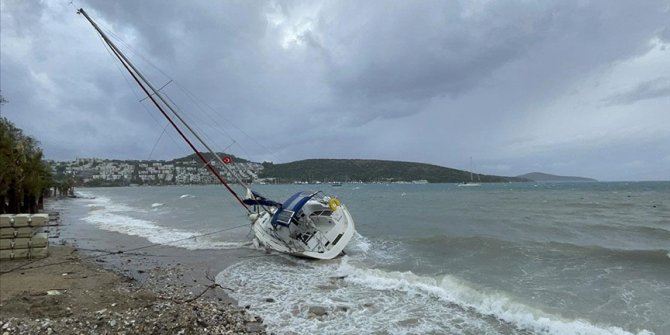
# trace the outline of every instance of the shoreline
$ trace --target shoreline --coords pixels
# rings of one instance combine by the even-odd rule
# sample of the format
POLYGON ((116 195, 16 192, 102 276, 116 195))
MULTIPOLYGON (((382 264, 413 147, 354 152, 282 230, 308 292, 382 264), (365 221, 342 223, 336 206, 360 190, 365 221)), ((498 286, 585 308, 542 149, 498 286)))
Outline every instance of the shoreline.
POLYGON ((145 238, 101 230, 78 222, 78 207, 62 203, 71 199, 54 199, 47 204, 45 212, 59 212, 58 226, 49 228, 49 256, 43 259, 0 261, 0 334, 75 334, 79 333, 118 334, 161 334, 165 333, 184 334, 266 334, 262 320, 237 304, 214 279, 218 272, 250 254, 250 250, 229 249, 225 250, 192 250, 150 243, 145 238))
MULTIPOLYGON (((213 282, 213 275, 203 274, 208 279, 203 283, 189 275, 192 269, 182 265, 164 267, 160 266, 146 271, 137 270, 144 277, 139 280, 120 272, 104 268, 98 258, 86 256, 70 245, 53 245, 49 257, 37 260, 9 261, 0 263, 0 281, 0 332, 10 334, 73 334, 85 332, 124 334, 160 334, 164 333, 195 334, 205 333, 214 334, 266 334, 261 318, 253 316, 245 309, 240 307, 225 293, 223 288, 213 282)), ((128 264, 137 256, 130 256, 128 264)))

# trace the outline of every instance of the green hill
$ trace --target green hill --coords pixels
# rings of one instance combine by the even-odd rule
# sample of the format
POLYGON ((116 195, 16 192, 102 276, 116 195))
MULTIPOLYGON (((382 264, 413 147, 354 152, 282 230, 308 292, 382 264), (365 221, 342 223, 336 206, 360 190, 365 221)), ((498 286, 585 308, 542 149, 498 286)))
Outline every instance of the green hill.
MULTIPOLYGON (((218 155, 222 158, 226 157, 230 157, 234 163, 247 163, 251 161, 245 159, 237 157, 233 155, 221 152, 217 152, 217 156, 218 155)), ((179 158, 177 158, 169 162, 187 162, 193 160, 200 162, 200 160, 195 153, 179 158)), ((208 161, 216 160, 212 154, 208 152, 200 152, 208 161)))
POLYGON ((538 182, 594 182, 598 180, 590 178, 570 176, 562 176, 554 175, 538 172, 534 172, 521 175, 516 177, 523 178, 538 182))
MULTIPOLYGON (((264 178, 275 178, 280 182, 307 181, 305 182, 320 181, 324 182, 333 181, 390 182, 403 181, 410 182, 416 180, 426 180, 431 183, 456 183, 470 180, 470 172, 430 164, 380 160, 344 159, 310 159, 281 164, 263 163, 263 169, 259 177, 264 178)), ((528 181, 521 178, 486 175, 477 175, 482 182, 528 181)))

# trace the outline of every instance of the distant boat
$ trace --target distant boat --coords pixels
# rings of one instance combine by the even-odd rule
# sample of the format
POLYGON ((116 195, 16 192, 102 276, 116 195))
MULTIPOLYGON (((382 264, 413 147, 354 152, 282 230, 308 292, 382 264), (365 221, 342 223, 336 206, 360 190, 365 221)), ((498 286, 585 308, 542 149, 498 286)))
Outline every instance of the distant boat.
POLYGON ((159 111, 190 147, 211 173, 231 194, 247 212, 255 237, 254 242, 257 246, 297 256, 319 259, 331 259, 340 255, 355 233, 354 221, 348 209, 336 198, 320 192, 297 192, 282 204, 267 198, 254 191, 228 166, 228 162, 211 149, 181 116, 181 112, 166 94, 156 89, 126 57, 88 15, 84 10, 80 9, 78 13, 83 15, 101 36, 104 42, 159 111), (201 144, 246 191, 244 199, 228 183, 214 166, 213 162, 206 158, 193 142, 201 144))
MULTIPOLYGON (((472 163, 472 158, 470 158, 470 181, 465 181, 456 185, 459 187, 477 187, 481 186, 481 183, 477 182, 474 182, 472 163)), ((478 178, 478 182, 479 180, 479 176, 477 176, 478 178)))
POLYGON ((463 182, 456 185, 459 187, 477 187, 481 186, 481 183, 477 183, 469 182, 465 181, 467 182, 463 182))

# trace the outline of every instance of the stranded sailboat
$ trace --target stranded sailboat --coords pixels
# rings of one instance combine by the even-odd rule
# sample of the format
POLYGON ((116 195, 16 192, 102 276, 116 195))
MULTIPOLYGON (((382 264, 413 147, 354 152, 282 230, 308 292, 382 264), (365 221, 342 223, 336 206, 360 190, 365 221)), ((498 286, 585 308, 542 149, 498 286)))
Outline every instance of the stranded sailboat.
POLYGON ((184 120, 170 99, 162 92, 156 89, 116 46, 83 9, 79 9, 78 14, 82 14, 100 35, 107 46, 158 110, 177 132, 210 172, 228 191, 247 212, 255 236, 253 241, 257 246, 297 256, 320 259, 331 259, 341 254, 344 248, 351 240, 355 231, 353 218, 346 207, 336 198, 320 192, 298 192, 282 203, 271 200, 254 191, 228 166, 226 161, 207 145, 202 139, 184 120), (193 138, 199 143, 235 178, 236 182, 247 191, 244 199, 234 190, 213 165, 196 147, 192 140, 193 138))

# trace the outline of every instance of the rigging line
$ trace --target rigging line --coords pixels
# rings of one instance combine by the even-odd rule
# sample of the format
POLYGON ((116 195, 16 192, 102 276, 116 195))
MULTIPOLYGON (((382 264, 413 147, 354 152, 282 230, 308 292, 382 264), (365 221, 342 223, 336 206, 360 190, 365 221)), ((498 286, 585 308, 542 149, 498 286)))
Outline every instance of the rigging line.
MULTIPOLYGON (((79 259, 84 260, 92 258, 103 257, 116 254, 125 254, 131 252, 150 248, 158 246, 170 245, 179 242, 187 240, 216 234, 247 226, 249 224, 242 224, 237 226, 229 227, 215 231, 192 236, 185 238, 175 240, 160 244, 156 243, 151 244, 129 249, 124 250, 112 251, 106 251, 101 255, 92 255, 85 257, 79 259)), ((27 268, 23 268, 27 265, 32 264, 37 261, 30 262, 16 267, 6 271, 0 272, 0 275, 5 274, 21 269, 27 270, 40 268, 57 265, 64 264, 71 262, 71 260, 66 260, 66 261, 44 264, 27 268)))
MULTIPOLYGON (((127 43, 119 36, 109 29, 103 25, 101 29, 107 34, 111 35, 115 40, 129 50, 131 54, 135 55, 141 59, 147 64, 156 70, 161 74, 168 80, 167 83, 160 87, 157 91, 160 91, 174 81, 174 80, 157 66, 153 64, 150 60, 137 50, 127 43)), ((166 95, 167 99, 182 113, 181 109, 177 105, 170 97, 166 95)), ((148 94, 141 98, 136 94, 140 103, 148 99, 148 94)), ((183 143, 176 141, 171 135, 170 137, 175 143, 179 143, 179 146, 183 146, 183 143)), ((156 94, 152 92, 151 96, 156 96, 156 94)), ((150 113, 153 118, 153 113, 150 113)), ((143 106, 146 110, 146 106, 143 106)))
MULTIPOLYGON (((240 175, 238 174, 223 161, 219 154, 208 146, 191 128, 191 126, 185 122, 182 118, 173 111, 180 120, 193 134, 209 151, 223 166, 224 170, 226 170, 237 182, 239 184, 245 188, 249 188, 243 181, 240 175)), ((198 129, 198 133, 203 134, 208 141, 213 142, 209 137, 207 132, 202 131, 201 127, 197 127, 197 122, 194 128, 198 129)), ((164 96, 181 114, 182 112, 178 105, 167 95, 164 96)), ((197 108, 204 112, 198 105, 197 101, 194 101, 197 108)), ((208 116, 216 123, 216 120, 211 118, 207 113, 203 113, 208 116)), ((157 93, 162 100, 163 96, 159 93, 157 93)), ((233 141, 235 140, 231 136, 227 134, 233 141)))
MULTIPOLYGON (((218 153, 210 149, 201 139, 201 143, 210 150, 210 153, 223 165, 223 169, 227 171, 233 178, 237 180, 239 184, 246 188, 250 188, 246 184, 242 182, 242 176, 235 171, 231 168, 220 158, 218 153)), ((169 95, 165 95, 165 97, 174 107, 178 112, 183 114, 181 108, 173 101, 169 95)), ((207 132, 202 131, 202 129, 196 125, 193 127, 196 128, 200 134, 205 134, 202 136, 210 142, 214 142, 209 137, 207 132)), ((207 162, 211 164, 211 161, 207 162)))
MULTIPOLYGON (((156 92, 155 96, 158 96, 162 101, 180 120, 193 134, 204 146, 208 148, 213 155, 223 164, 224 169, 228 171, 232 176, 236 178, 239 184, 246 188, 248 188, 244 182, 240 179, 238 175, 231 171, 231 169, 224 163, 219 155, 214 153, 201 139, 199 139, 197 134, 195 134, 188 124, 185 123, 178 114, 177 114, 170 108, 171 106, 163 99, 165 96, 161 94, 156 92)), ((228 190, 243 207, 249 214, 249 209, 241 200, 237 193, 233 191, 223 179, 220 175, 218 171, 214 171, 213 167, 208 165, 210 171, 228 190)), ((133 52, 141 58, 152 67, 156 69, 166 77, 171 80, 172 80, 168 75, 159 68, 152 63, 147 59, 139 52, 133 52)), ((201 161, 206 162, 204 158, 202 158, 200 152, 194 149, 189 140, 185 140, 200 159, 201 161)), ((116 38, 119 41, 129 49, 134 51, 134 49, 117 36, 116 38)), ((185 139, 182 132, 178 129, 176 127, 168 117, 168 120, 182 137, 185 139)), ((155 104, 155 99, 151 98, 152 102, 155 104)), ((152 89, 150 83, 146 82, 152 89)), ((102 31, 99 31, 99 32, 102 37, 102 31)), ((116 36, 113 32, 110 33, 115 36, 116 36)), ((96 24, 94 27, 99 28, 96 24)), ((149 96, 148 92, 144 92, 149 96)), ((168 95, 167 98, 171 100, 168 95)), ((140 85, 143 89, 145 88, 140 85)), ((171 137, 173 141, 175 140, 171 137)), ((168 116, 164 114, 164 116, 168 116)), ((116 48, 116 46, 113 47, 116 48)))
MULTIPOLYGON (((116 40, 130 50, 134 54, 141 58, 143 60, 150 66, 156 70, 168 79, 174 82, 196 105, 209 119, 213 121, 215 125, 219 128, 232 140, 235 140, 223 127, 216 122, 216 118, 214 118, 205 111, 205 109, 199 106, 200 103, 194 94, 174 80, 164 71, 159 67, 154 64, 131 46, 123 41, 119 36, 109 29, 105 29, 105 33, 112 35, 116 40)), ((247 133, 241 128, 233 123, 229 120, 225 120, 242 133, 249 138, 267 153, 271 153, 270 150, 247 133)), ((251 156, 245 148, 241 144, 240 147, 246 153, 247 157, 251 156)), ((211 106, 205 104, 211 111, 216 112, 211 106)), ((243 186, 249 188, 243 183, 239 183, 243 186)))
MULTIPOLYGON (((207 132, 203 131, 203 129, 197 125, 199 123, 194 121, 198 121, 189 117, 187 116, 189 115, 184 115, 185 120, 186 119, 192 119, 194 126, 193 127, 201 134, 202 134, 205 139, 211 143, 215 142, 209 137, 207 132)), ((169 95, 165 95, 165 97, 175 108, 179 113, 184 114, 178 104, 172 100, 172 99, 169 95)))
MULTIPOLYGON (((117 41, 143 60, 150 66, 171 81, 175 83, 178 88, 182 90, 191 101, 195 103, 196 107, 200 110, 219 128, 232 140, 234 139, 216 120, 211 114, 207 113, 201 105, 203 105, 216 114, 216 110, 210 105, 200 101, 190 90, 180 84, 164 71, 145 57, 131 46, 123 41, 120 37, 110 30, 105 27, 105 33, 107 33, 114 37, 117 41)), ((272 151, 230 120, 226 119, 225 121, 230 124, 248 138, 250 139, 267 153, 271 153, 272 151)), ((251 156, 245 148, 241 144, 240 146, 246 153, 247 157, 251 156)))
MULTIPOLYGON (((172 80, 169 80, 168 82, 159 88, 158 89, 157 91, 160 91, 172 82, 172 80)), ((147 97, 145 97, 141 99, 140 102, 142 102, 147 99, 149 98, 147 97)))
MULTIPOLYGON (((112 47, 119 59, 123 58, 123 64, 128 70, 135 80, 140 84, 142 83, 154 92, 164 107, 166 107, 172 114, 190 133, 203 146, 220 162, 223 164, 224 169, 228 171, 236 180, 236 182, 245 188, 250 188, 238 176, 230 171, 221 158, 182 117, 171 104, 167 102, 163 94, 155 89, 151 83, 142 74, 116 47, 105 35, 105 41, 112 47)), ((228 184, 221 176, 207 161, 197 149, 193 145, 189 140, 161 107, 161 104, 158 103, 142 84, 140 85, 163 115, 172 123, 174 127, 191 147, 203 162, 206 163, 209 169, 239 202, 249 212, 248 207, 244 203, 239 196, 228 184)), ((82 13, 93 23, 83 10, 82 13)), ((94 23, 94 26, 97 30, 97 26, 94 23)))
MULTIPOLYGON (((176 84, 177 88, 179 88, 186 97, 191 100, 194 104, 203 114, 205 116, 230 139, 234 141, 234 137, 222 126, 219 123, 216 116, 219 116, 213 108, 209 108, 215 115, 210 114, 202 105, 207 105, 203 102, 202 102, 189 91, 177 82, 176 84)), ((228 123, 235 125, 223 116, 220 116, 223 119, 228 123)))
POLYGON ((151 62, 150 60, 137 50, 127 43, 119 36, 110 29, 103 25, 98 24, 105 33, 111 36, 119 43, 125 47, 132 54, 140 58, 151 67, 158 71, 158 72, 164 76, 169 80, 173 81, 173 79, 163 71, 156 65, 151 62))
MULTIPOLYGON (((238 201, 249 213, 248 208, 237 194, 226 182, 215 168, 210 164, 207 161, 195 146, 191 143, 187 137, 168 115, 161 106, 146 89, 143 84, 143 82, 153 90, 159 98, 161 97, 160 93, 156 91, 143 77, 142 82, 134 75, 141 76, 133 67, 134 73, 129 67, 130 63, 126 64, 126 60, 123 56, 112 44, 111 47, 119 59, 140 86, 147 94, 151 100, 164 116, 171 123, 173 127, 182 137, 188 144, 199 158, 202 161, 207 164, 207 167, 213 175, 215 175, 219 180, 238 201)), ((169 107, 162 98, 161 101, 169 107)), ((178 118, 180 117, 176 114, 175 114, 178 118)), ((112 42, 106 41, 110 43, 112 42)), ((184 123, 182 119, 182 123, 184 123)))
MULTIPOLYGON (((104 48, 112 58, 115 67, 119 72, 124 79, 131 91, 136 97, 137 99, 141 99, 139 95, 136 91, 136 87, 131 84, 127 77, 127 74, 123 71, 115 60, 115 57, 112 52, 99 34, 97 36, 100 40, 104 47, 104 48)), ((145 112, 159 125, 162 123, 159 119, 157 119, 154 113, 150 112, 148 108, 144 104, 140 103, 145 112)), ((168 134, 171 140, 178 146, 182 147, 183 143, 175 140, 173 137, 168 134)), ((151 150, 153 154, 155 148, 151 150)), ((165 130, 162 132, 165 133, 165 130)))
MULTIPOLYGON (((172 99, 169 95, 165 94, 164 97, 165 98, 169 101, 178 112, 182 114, 185 119, 189 119, 188 115, 184 114, 182 110, 172 99)), ((164 85, 159 89, 158 88, 159 91, 166 86, 174 81, 172 79, 171 80, 170 78, 169 82, 164 85)), ((202 133, 202 130, 198 128, 200 127, 194 126, 198 131, 202 133)), ((149 96, 145 96, 142 100, 147 100, 149 96)), ((156 94, 152 94, 153 97, 156 94)))
MULTIPOLYGON (((194 136, 206 147, 207 146, 180 117, 162 97, 155 89, 123 54, 116 47, 106 35, 101 31, 97 25, 82 8, 77 12, 82 14, 103 38, 113 51, 119 60, 143 91, 146 93, 157 108, 172 125, 173 127, 201 160, 206 163, 207 161, 201 153, 197 149, 189 139, 175 123, 156 100, 151 95, 145 85, 149 87, 161 100, 165 106, 169 108, 171 111, 194 136)), ((211 173, 216 176, 219 180, 238 201, 247 212, 251 212, 247 206, 237 194, 211 165, 207 165, 211 173)))
POLYGON ((230 145, 229 145, 223 149, 223 152, 225 152, 232 146, 238 143, 234 140, 233 141, 230 145))
POLYGON ((165 124, 163 130, 160 135, 155 142, 149 155, 149 160, 151 160, 151 158, 159 142, 162 137, 166 132, 168 128, 168 124, 165 124))
MULTIPOLYGON (((222 117, 228 123, 248 138, 250 139, 267 153, 272 153, 269 149, 255 138, 242 129, 229 119, 222 117)), ((203 105, 212 112, 216 113, 216 110, 210 105, 204 102, 200 102, 198 98, 189 90, 181 85, 177 82, 175 82, 176 86, 182 90, 188 97, 198 105, 203 105)), ((215 124, 218 127, 223 129, 223 127, 219 125, 215 118, 212 118, 209 114, 205 112, 206 115, 213 119, 215 124)), ((226 133, 232 140, 232 136, 226 133)), ((247 155, 250 159, 250 156, 247 151, 247 155)), ((204 108, 200 107, 203 111, 204 113, 204 108)), ((240 144, 241 148, 246 151, 240 144)))
MULTIPOLYGON (((130 44, 124 42, 123 39, 112 31, 103 26, 105 33, 110 35, 121 44, 131 51, 131 53, 137 56, 146 62, 150 66, 168 79, 173 82, 195 103, 197 107, 207 115, 214 123, 220 129, 232 140, 235 140, 223 127, 216 122, 216 118, 212 117, 210 114, 206 113, 205 109, 198 105, 204 104, 210 111, 216 112, 215 109, 205 103, 201 103, 197 97, 193 93, 183 86, 181 85, 169 75, 159 67, 153 63, 141 53, 133 48, 130 44)), ((269 149, 259 142, 253 137, 247 133, 241 128, 228 119, 225 120, 230 124, 268 153, 272 153, 269 149)), ((247 156, 251 156, 248 153, 247 156)))

